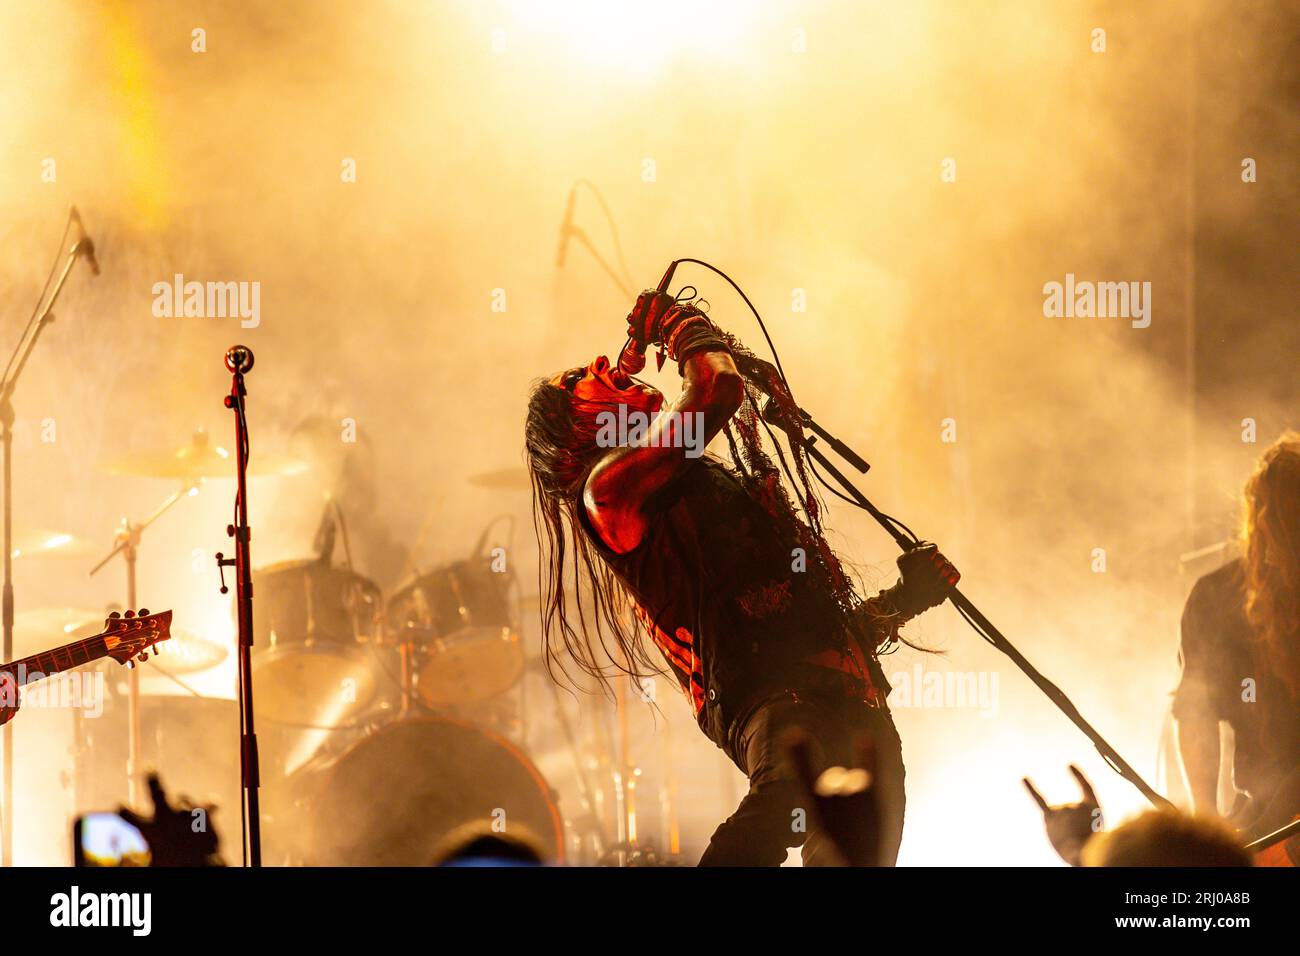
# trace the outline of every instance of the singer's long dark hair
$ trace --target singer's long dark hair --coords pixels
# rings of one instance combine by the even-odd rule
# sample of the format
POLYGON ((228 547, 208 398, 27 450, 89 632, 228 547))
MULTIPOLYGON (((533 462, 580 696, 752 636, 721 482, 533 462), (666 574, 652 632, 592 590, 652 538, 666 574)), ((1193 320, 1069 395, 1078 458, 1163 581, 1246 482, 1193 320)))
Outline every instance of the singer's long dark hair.
POLYGON ((542 549, 539 565, 543 647, 548 670, 555 678, 557 666, 561 673, 572 678, 557 652, 557 640, 578 668, 607 687, 610 676, 621 671, 635 676, 661 670, 648 652, 629 616, 629 600, 623 585, 604 562, 577 518, 587 477, 606 449, 598 447, 596 417, 600 410, 594 403, 575 401, 571 392, 546 380, 536 383, 531 394, 525 426, 525 446, 533 493, 534 526, 542 549), (569 608, 570 596, 576 606, 576 621, 569 608), (618 653, 608 646, 611 639, 618 653), (572 560, 567 551, 572 542, 572 560))
MULTIPOLYGON (((629 597, 621 581, 603 561, 578 517, 586 478, 606 450, 596 444, 598 404, 576 399, 569 391, 548 381, 539 381, 531 393, 525 427, 525 450, 533 490, 534 522, 542 553, 539 567, 543 644, 548 670, 568 673, 558 655, 557 641, 579 669, 607 686, 609 677, 620 672, 635 676, 662 671, 662 666, 641 639, 641 629, 631 622, 629 597), (571 596, 577 605, 576 628, 567 608, 571 596), (581 600, 590 594, 590 608, 581 600)), ((819 579, 843 615, 843 640, 857 629, 863 602, 841 560, 829 545, 821 522, 821 503, 812 486, 806 454, 799 441, 791 441, 784 452, 758 412, 765 395, 771 397, 786 422, 798 423, 799 411, 776 368, 754 356, 729 334, 722 332, 745 383, 742 407, 725 427, 732 467, 749 493, 809 557, 808 572, 819 579), (763 444, 766 430, 777 459, 775 463, 763 444), (786 484, 795 490, 798 508, 786 484)), ((897 638, 896 629, 885 626, 890 638, 897 638)))

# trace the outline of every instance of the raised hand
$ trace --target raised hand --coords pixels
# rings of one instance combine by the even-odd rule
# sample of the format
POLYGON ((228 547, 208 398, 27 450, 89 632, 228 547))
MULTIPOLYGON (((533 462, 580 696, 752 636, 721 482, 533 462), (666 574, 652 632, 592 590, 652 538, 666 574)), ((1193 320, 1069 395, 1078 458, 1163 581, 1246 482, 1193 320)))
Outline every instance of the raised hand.
POLYGON ((186 803, 173 807, 169 802, 158 776, 152 774, 147 781, 155 812, 150 819, 125 808, 119 808, 119 814, 141 832, 149 846, 151 853, 151 867, 193 867, 214 865, 218 842, 218 836, 211 823, 212 807, 195 808, 186 803))
POLYGON ((640 294, 627 318, 629 336, 640 345, 667 344, 677 329, 692 320, 707 320, 702 311, 691 302, 677 300, 672 295, 654 290, 646 290, 640 294))
POLYGON ((848 866, 875 866, 879 864, 880 848, 879 804, 875 787, 876 757, 873 740, 865 734, 856 739, 854 745, 857 768, 832 766, 817 774, 814 768, 812 740, 801 731, 796 731, 786 740, 787 757, 811 804, 813 812, 823 832, 848 866))
POLYGON ((1023 779, 1024 785, 1043 813, 1046 832, 1050 842, 1062 859, 1072 866, 1079 866, 1083 846, 1093 834, 1102 829, 1102 814, 1094 791, 1090 783, 1076 765, 1070 765, 1069 769, 1078 782, 1084 799, 1078 803, 1050 806, 1027 777, 1023 779))

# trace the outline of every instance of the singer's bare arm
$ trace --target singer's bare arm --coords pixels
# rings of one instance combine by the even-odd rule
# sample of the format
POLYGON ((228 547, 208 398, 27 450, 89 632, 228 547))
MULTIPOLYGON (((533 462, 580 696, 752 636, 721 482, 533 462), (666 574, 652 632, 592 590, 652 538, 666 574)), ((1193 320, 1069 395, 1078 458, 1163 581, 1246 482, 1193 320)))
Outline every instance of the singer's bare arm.
POLYGON ((584 505, 592 524, 608 547, 619 553, 629 553, 639 545, 653 516, 648 512, 651 497, 699 458, 689 457, 682 429, 687 416, 701 415, 702 428, 694 429, 689 438, 700 452, 738 410, 743 400, 743 381, 728 351, 698 351, 683 362, 683 389, 679 397, 656 420, 640 443, 611 449, 591 471, 584 489, 584 505))
POLYGON ((1216 685, 1223 658, 1213 650, 1222 646, 1224 639, 1213 623, 1218 620, 1217 598, 1202 580, 1196 584, 1189 595, 1181 617, 1179 658, 1182 672, 1173 707, 1177 743, 1195 812, 1210 815, 1217 814, 1221 753, 1219 724, 1223 708, 1212 688, 1216 685))

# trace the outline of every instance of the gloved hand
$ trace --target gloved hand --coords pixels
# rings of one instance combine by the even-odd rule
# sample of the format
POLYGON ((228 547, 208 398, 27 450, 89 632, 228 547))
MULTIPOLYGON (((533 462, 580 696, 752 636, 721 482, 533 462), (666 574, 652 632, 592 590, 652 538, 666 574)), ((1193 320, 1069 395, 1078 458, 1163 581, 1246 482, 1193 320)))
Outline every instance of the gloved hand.
POLYGON ((898 613, 901 623, 943 603, 960 579, 960 572, 939 552, 936 544, 923 542, 897 558, 901 580, 881 595, 898 613))
POLYGON ((646 290, 640 294, 627 318, 629 336, 641 347, 670 343, 674 335, 690 322, 708 321, 703 312, 690 302, 679 302, 668 293, 661 293, 656 290, 646 290))

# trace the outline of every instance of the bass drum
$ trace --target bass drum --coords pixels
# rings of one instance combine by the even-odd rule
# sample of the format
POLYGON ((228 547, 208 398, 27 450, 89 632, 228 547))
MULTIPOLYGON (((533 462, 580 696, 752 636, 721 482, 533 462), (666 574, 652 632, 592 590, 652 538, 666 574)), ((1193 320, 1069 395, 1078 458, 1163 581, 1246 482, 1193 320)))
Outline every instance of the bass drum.
POLYGON ((563 860, 564 830, 554 793, 524 752, 502 737, 465 722, 441 718, 412 718, 390 723, 356 741, 335 757, 320 755, 297 772, 291 785, 295 807, 275 817, 294 828, 292 833, 273 821, 274 843, 290 850, 291 862, 327 866, 428 866, 439 843, 461 826, 479 824, 530 838, 539 844, 547 861, 563 860))

